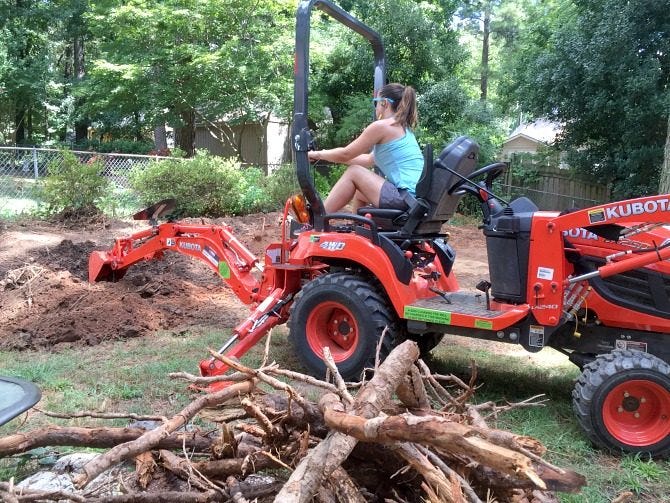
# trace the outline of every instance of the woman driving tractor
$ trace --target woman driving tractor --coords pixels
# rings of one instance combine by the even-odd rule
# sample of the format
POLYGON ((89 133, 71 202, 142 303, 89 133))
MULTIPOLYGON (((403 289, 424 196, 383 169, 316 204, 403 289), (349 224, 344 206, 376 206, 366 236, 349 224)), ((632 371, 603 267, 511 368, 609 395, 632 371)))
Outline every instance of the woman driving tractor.
POLYGON ((361 135, 346 146, 327 150, 315 150, 308 153, 310 161, 325 160, 330 162, 347 164, 348 168, 333 187, 324 204, 326 213, 336 212, 351 202, 354 212, 359 208, 370 204, 376 207, 403 210, 407 208, 404 198, 404 192, 414 193, 417 182, 422 172, 424 160, 420 149, 412 130, 417 125, 417 114, 416 91, 411 87, 395 83, 384 85, 374 99, 376 120, 364 129, 361 135), (378 175, 368 168, 376 165, 385 177, 378 175))

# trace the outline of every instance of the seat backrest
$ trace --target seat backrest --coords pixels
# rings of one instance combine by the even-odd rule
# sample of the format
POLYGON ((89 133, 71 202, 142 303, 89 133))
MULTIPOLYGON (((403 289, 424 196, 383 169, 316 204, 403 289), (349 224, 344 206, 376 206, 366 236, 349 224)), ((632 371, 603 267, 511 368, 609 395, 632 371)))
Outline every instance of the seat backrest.
POLYGON ((479 146, 474 140, 466 136, 461 136, 444 148, 440 155, 434 162, 430 174, 423 176, 417 185, 415 197, 428 203, 429 209, 413 233, 423 234, 439 232, 442 224, 452 217, 462 196, 457 194, 448 194, 448 190, 461 179, 454 172, 466 177, 476 169, 479 146))

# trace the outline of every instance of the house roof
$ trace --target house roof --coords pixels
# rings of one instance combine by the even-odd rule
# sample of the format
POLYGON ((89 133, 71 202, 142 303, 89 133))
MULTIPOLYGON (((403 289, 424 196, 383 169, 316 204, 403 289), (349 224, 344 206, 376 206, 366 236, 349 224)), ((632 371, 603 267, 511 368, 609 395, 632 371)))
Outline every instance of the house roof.
POLYGON ((539 119, 531 123, 525 123, 518 126, 508 137, 503 143, 504 144, 509 142, 517 138, 523 137, 539 143, 550 144, 554 142, 558 134, 561 132, 562 128, 560 124, 544 119, 539 119))

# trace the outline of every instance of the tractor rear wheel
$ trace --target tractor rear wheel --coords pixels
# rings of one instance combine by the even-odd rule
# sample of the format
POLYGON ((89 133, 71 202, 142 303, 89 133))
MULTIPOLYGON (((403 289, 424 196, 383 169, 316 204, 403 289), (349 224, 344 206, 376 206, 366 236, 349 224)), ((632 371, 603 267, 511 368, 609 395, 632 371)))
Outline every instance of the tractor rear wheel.
POLYGON ((670 365, 653 355, 635 350, 617 350, 600 356, 585 366, 573 392, 573 405, 578 421, 592 442, 610 451, 644 453, 660 457, 670 454, 670 365))
POLYGON ((346 380, 359 380, 364 369, 374 367, 378 342, 387 326, 380 351, 380 359, 384 359, 397 341, 399 330, 395 315, 381 293, 369 282, 348 273, 336 273, 320 276, 305 285, 293 302, 288 322, 290 337, 296 353, 312 375, 323 378, 326 368, 323 360, 323 347, 328 346, 342 376, 346 380))

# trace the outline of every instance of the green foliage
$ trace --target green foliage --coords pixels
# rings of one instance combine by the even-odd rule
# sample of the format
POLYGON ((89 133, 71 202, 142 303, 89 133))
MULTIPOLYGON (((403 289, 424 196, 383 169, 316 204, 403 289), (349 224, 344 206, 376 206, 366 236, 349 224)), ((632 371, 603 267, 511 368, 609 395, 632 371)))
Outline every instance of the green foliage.
POLYGON ((62 151, 62 161, 53 161, 48 168, 48 175, 42 184, 41 191, 41 198, 46 206, 45 210, 48 215, 60 214, 67 215, 92 215, 100 212, 99 205, 100 200, 110 189, 110 182, 101 175, 103 168, 102 161, 93 159, 86 163, 81 163, 72 152, 62 151))
POLYGON ((670 107, 670 11, 662 2, 600 0, 591 2, 556 0, 532 6, 528 25, 524 31, 522 49, 515 55, 505 87, 509 105, 518 102, 535 116, 545 116, 564 125, 559 146, 568 153, 567 163, 604 184, 611 183, 615 198, 656 193, 667 128, 667 118, 670 107))
POLYGON ((177 200, 180 216, 196 217, 200 216, 213 217, 273 210, 283 204, 288 196, 278 201, 280 194, 279 185, 285 176, 285 171, 281 169, 276 181, 270 182, 271 178, 266 177, 260 169, 254 167, 242 168, 236 160, 200 153, 190 161, 178 160, 165 160, 154 163, 148 167, 133 171, 130 178, 132 187, 139 195, 144 204, 150 204, 162 199, 173 197, 177 200))
POLYGON ((97 140, 90 140, 78 143, 73 147, 78 150, 94 151, 104 153, 120 153, 146 155, 150 153, 154 148, 153 142, 126 140, 113 140, 105 142, 101 142, 97 140))
POLYGON ((297 179, 295 171, 295 167, 291 164, 284 164, 270 174, 266 183, 266 191, 270 202, 278 208, 282 207, 288 198, 293 195, 301 192, 297 179))
POLYGON ((322 172, 315 170, 314 173, 314 183, 317 191, 323 199, 329 194, 333 186, 342 175, 347 168, 347 165, 330 165, 322 172))

